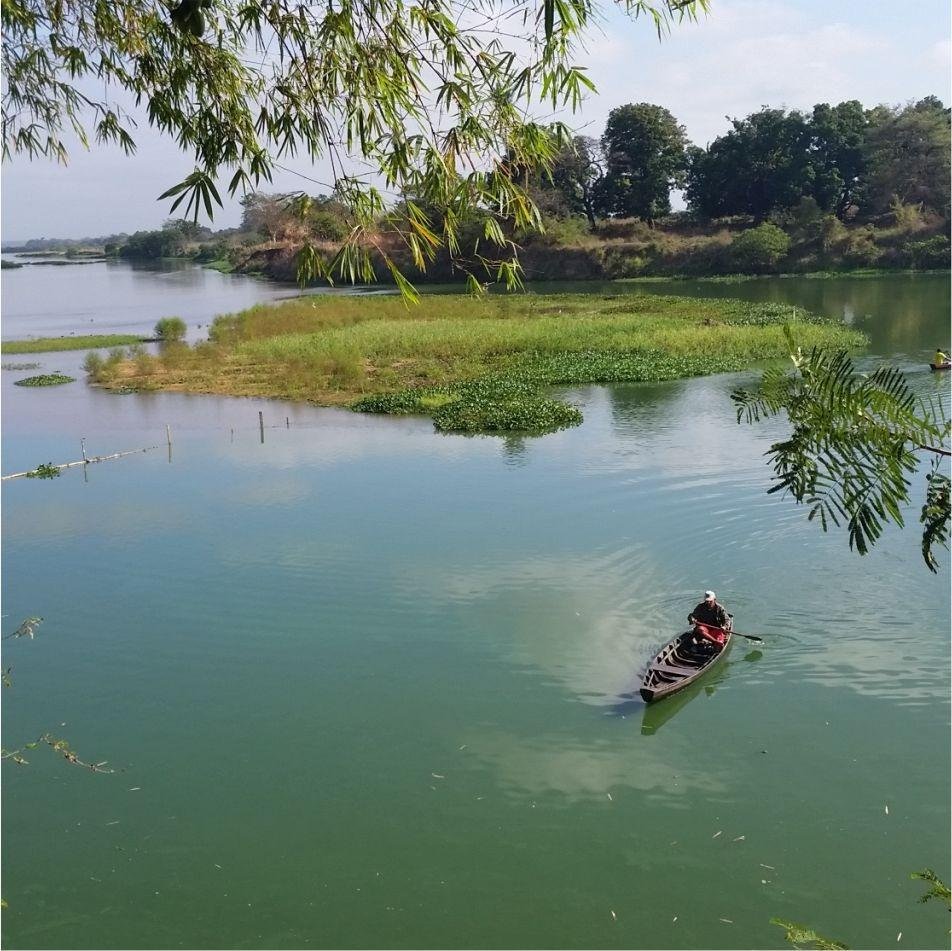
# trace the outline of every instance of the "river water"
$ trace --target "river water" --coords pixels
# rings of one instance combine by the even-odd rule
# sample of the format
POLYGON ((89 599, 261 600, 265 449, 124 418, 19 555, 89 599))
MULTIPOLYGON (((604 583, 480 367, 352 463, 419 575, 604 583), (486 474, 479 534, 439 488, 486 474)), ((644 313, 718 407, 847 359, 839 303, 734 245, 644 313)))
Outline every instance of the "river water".
MULTIPOLYGON (((586 415, 582 427, 537 439, 440 437, 427 420, 368 417, 280 402, 166 394, 110 395, 76 383, 44 391, 11 386, 25 371, 3 370, 3 472, 80 458, 80 436, 93 454, 158 444, 162 448, 45 480, 15 480, 3 485, 3 634, 32 614, 46 618, 35 638, 5 640, 4 747, 14 748, 46 731, 67 738, 82 759, 115 767, 109 776, 74 767, 44 748, 27 751, 28 766, 3 765, 3 941, 7 948, 506 948, 786 948, 773 916, 804 923, 855 948, 947 948, 948 917, 909 874, 927 866, 949 880, 949 557, 936 577, 921 564, 917 526, 919 479, 906 533, 892 530, 869 557, 856 557, 840 534, 823 535, 791 501, 769 496, 764 452, 784 426, 737 426, 728 393, 751 374, 568 392, 586 415), (762 645, 739 641, 717 675, 674 699, 646 709, 636 698, 639 672, 709 586, 762 645)), ((4 271, 4 339, 73 330, 148 330, 160 315, 185 315, 195 335, 213 315, 283 291, 208 271, 185 271, 181 296, 166 298, 169 276, 99 264, 4 271)), ((949 280, 943 276, 642 286, 644 290, 790 300, 851 319, 874 339, 865 362, 891 357, 923 392, 947 388, 924 366, 936 344, 948 343, 949 280)), ((78 369, 82 354, 39 354, 42 371, 78 369)))

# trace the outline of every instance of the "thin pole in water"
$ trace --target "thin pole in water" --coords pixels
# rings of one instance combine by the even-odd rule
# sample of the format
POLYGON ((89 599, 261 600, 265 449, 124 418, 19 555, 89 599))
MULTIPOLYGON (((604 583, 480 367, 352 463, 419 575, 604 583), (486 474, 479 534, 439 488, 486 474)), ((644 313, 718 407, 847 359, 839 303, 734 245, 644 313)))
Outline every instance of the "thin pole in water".
POLYGON ((264 445, 264 434, 263 411, 258 411, 259 419, 260 442, 264 445))
POLYGON ((81 437, 81 441, 82 453, 83 461, 88 463, 88 460, 86 448, 86 442, 85 437, 81 437))

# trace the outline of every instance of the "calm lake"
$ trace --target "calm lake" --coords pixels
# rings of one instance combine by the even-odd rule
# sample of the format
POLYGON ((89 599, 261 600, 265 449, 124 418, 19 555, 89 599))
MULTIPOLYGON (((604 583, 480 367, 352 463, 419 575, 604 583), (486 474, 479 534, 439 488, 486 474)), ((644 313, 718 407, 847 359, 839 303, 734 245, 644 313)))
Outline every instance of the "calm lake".
MULTIPOLYGON (((752 374, 569 391, 586 416, 582 427, 537 439, 438 436, 428 420, 377 418, 274 401, 94 391, 82 382, 81 353, 4 356, 4 363, 39 361, 40 371, 2 370, 3 473, 79 459, 82 436, 91 455, 158 445, 162 448, 42 480, 3 483, 3 635, 33 614, 45 618, 35 637, 4 641, 3 747, 14 750, 45 732, 66 738, 85 762, 109 761, 113 775, 74 767, 45 747, 25 752, 29 766, 3 765, 3 945, 8 948, 788 948, 772 916, 803 923, 854 948, 948 948, 948 915, 909 874, 926 866, 950 880, 949 554, 935 577, 919 557, 920 476, 905 532, 892 531, 869 557, 852 554, 842 534, 823 535, 792 502, 766 495, 770 473, 762 455, 784 425, 737 426, 728 393, 752 374), (709 586, 763 646, 738 639, 721 670, 686 693, 647 709, 636 697, 640 672, 709 586), (80 378, 65 387, 32 390, 11 385, 23 376, 57 369, 80 378)), ((29 267, 3 273, 4 339, 70 332, 147 331, 160 316, 181 315, 197 338, 215 314, 294 291, 199 269, 151 273, 116 264, 29 267)), ((925 365, 936 345, 949 344, 947 275, 858 279, 576 286, 597 293, 676 293, 784 300, 845 317, 873 338, 863 363, 889 358, 924 392, 949 390, 925 365)))

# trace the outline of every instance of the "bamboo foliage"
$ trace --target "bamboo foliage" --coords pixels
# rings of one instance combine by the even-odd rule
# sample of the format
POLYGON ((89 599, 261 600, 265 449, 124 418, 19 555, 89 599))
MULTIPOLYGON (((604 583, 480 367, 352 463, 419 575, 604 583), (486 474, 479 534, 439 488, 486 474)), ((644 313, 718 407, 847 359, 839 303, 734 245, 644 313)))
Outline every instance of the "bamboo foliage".
MULTIPOLYGON (((348 207, 352 220, 348 251, 327 261, 312 247, 302 257, 302 277, 335 275, 349 281, 368 272, 374 245, 372 226, 391 196, 411 196, 422 205, 447 209, 438 243, 456 254, 459 221, 483 218, 490 238, 497 217, 507 217, 522 231, 540 228, 538 212, 513 169, 550 166, 565 128, 553 136, 547 125, 532 118, 534 108, 576 108, 594 84, 571 58, 599 12, 593 0, 330 0, 318 4, 283 0, 3 0, 3 154, 68 160, 67 138, 71 132, 85 148, 95 141, 118 143, 128 154, 136 150, 136 123, 114 94, 123 89, 144 111, 148 121, 195 159, 195 171, 163 193, 195 220, 222 205, 218 181, 227 181, 228 193, 247 192, 268 181, 287 158, 299 155, 331 162, 331 181, 321 183, 348 207)), ((649 19, 658 31, 707 9, 708 0, 622 0, 629 15, 649 19)), ((417 262, 431 254, 434 246, 417 219, 408 218, 401 232, 417 262)), ((462 255, 461 269, 496 267, 495 259, 462 255)))

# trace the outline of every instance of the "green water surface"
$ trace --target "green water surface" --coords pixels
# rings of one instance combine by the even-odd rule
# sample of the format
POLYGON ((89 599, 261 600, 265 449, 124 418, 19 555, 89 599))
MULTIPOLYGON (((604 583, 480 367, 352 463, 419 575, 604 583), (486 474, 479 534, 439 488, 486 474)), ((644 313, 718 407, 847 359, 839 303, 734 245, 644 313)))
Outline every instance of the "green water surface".
MULTIPOLYGON (((46 731, 66 737, 85 761, 108 760, 116 774, 94 774, 38 748, 27 766, 3 765, 3 941, 6 948, 785 948, 775 916, 805 923, 856 948, 947 948, 948 918, 940 904, 920 905, 911 872, 929 865, 949 880, 949 557, 936 577, 922 566, 917 529, 918 485, 906 532, 892 531, 870 557, 851 555, 844 536, 822 534, 791 502, 769 495, 764 452, 784 426, 737 427, 728 392, 750 374, 569 392, 586 415, 583 427, 534 440, 436 436, 428 420, 380 419, 275 402, 159 394, 116 396, 76 385, 24 394, 3 371, 4 472, 77 457, 80 434, 97 453, 163 442, 170 423, 175 446, 40 480, 3 484, 3 634, 31 614, 46 618, 36 636, 2 643, 13 686, 3 691, 4 747, 14 748, 46 731), (738 642, 721 670, 689 692, 647 709, 636 696, 642 666, 710 586, 761 645, 738 642), (269 427, 260 442, 258 409, 269 427)), ((875 340, 867 361, 891 356, 923 392, 946 388, 924 365, 949 321, 947 278, 842 283, 830 313, 849 307, 875 340)), ((834 282, 732 285, 731 296, 783 293, 809 305, 834 282)))

